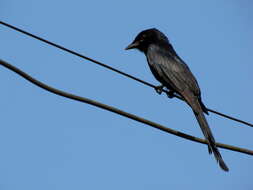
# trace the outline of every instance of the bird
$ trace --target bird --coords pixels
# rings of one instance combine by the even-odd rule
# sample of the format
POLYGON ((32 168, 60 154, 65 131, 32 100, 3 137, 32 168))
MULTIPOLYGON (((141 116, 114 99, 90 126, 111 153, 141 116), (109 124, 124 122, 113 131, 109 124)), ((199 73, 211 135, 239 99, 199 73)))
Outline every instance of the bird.
POLYGON ((208 114, 208 111, 201 99, 201 93, 199 85, 196 79, 188 66, 178 55, 170 42, 166 36, 162 32, 155 28, 151 28, 140 32, 135 38, 132 43, 127 46, 125 50, 133 49, 137 49, 145 54, 147 61, 151 71, 154 76, 161 84, 161 85, 155 87, 156 91, 161 94, 164 87, 169 90, 168 97, 172 98, 176 94, 180 95, 183 99, 191 108, 195 116, 205 138, 208 143, 208 148, 209 154, 213 154, 221 169, 225 171, 229 171, 229 169, 225 163, 218 149, 213 135, 206 119, 204 113, 208 114))

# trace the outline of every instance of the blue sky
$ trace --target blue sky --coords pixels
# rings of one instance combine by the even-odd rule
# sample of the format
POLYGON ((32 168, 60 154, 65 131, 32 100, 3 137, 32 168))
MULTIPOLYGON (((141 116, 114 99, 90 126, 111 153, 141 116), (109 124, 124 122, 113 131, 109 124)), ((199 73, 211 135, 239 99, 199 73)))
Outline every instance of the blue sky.
MULTIPOLYGON (((1 99, 0 104, 1 121, 0 134, 0 188, 9 190, 58 189, 185 189, 233 189, 253 189, 252 175, 253 161, 251 156, 220 149, 223 157, 230 169, 229 174, 220 170, 213 157, 208 155, 206 146, 179 138, 128 119, 100 109, 51 94, 31 84, 15 74, 1 67, 0 72, 1 99)), ((124 51, 124 49, 140 31, 154 26, 166 34, 180 56, 187 63, 198 80, 202 90, 203 100, 208 107, 240 118, 252 123, 252 78, 253 48, 252 1, 247 0, 213 1, 104 1, 63 1, 1 0, 0 5, 0 20, 4 21, 110 65, 154 84, 159 84, 154 78, 149 70, 144 55, 137 51, 124 51)), ((150 88, 74 56, 61 51, 0 25, 0 46, 1 58, 51 86, 105 103, 195 136, 203 137, 189 106, 176 99, 169 99, 164 95, 158 95, 150 88)), ((207 118, 217 141, 247 148, 253 150, 252 128, 211 114, 207 118)))

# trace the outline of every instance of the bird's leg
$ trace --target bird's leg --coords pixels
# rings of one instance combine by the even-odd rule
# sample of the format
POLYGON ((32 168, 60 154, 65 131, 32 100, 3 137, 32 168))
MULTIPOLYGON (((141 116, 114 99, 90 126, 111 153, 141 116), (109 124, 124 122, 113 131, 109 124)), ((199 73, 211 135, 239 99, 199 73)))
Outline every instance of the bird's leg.
POLYGON ((158 94, 161 94, 163 90, 164 85, 158 85, 160 86, 155 86, 155 89, 158 94))
POLYGON ((169 90, 167 93, 168 98, 171 98, 175 97, 174 93, 176 92, 172 90, 169 90))

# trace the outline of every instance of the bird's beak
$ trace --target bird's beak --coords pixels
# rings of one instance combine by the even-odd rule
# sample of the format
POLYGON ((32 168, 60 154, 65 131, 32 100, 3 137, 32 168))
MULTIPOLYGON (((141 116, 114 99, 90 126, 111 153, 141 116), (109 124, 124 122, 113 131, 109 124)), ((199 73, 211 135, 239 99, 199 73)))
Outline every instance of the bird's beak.
POLYGON ((134 42, 132 43, 125 48, 125 50, 134 49, 132 48, 137 48, 139 46, 139 42, 134 42))

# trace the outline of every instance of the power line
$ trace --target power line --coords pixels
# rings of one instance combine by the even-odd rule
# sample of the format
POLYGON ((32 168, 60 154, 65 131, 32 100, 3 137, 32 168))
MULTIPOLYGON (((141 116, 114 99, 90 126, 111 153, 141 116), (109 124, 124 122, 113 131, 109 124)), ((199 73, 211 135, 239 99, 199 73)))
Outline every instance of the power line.
MULTIPOLYGON (((94 100, 79 96, 66 92, 59 90, 39 81, 16 67, 2 60, 0 60, 0 65, 16 73, 30 82, 39 87, 54 94, 70 99, 84 103, 86 103, 117 114, 131 119, 150 126, 152 127, 179 137, 196 142, 203 144, 208 144, 207 141, 200 138, 195 137, 166 127, 162 125, 130 113, 124 111, 114 107, 98 102, 94 100)), ((216 143, 217 146, 221 148, 230 150, 250 155, 253 155, 253 151, 251 150, 238 147, 226 144, 220 143, 216 143)))
MULTIPOLYGON (((134 80, 150 87, 155 88, 156 86, 152 84, 138 78, 119 70, 114 68, 110 66, 93 59, 76 52, 72 50, 66 48, 55 43, 51 42, 47 40, 25 31, 16 27, 1 21, 0 20, 0 24, 1 24, 10 28, 17 31, 36 39, 43 42, 53 46, 67 52, 82 58, 92 62, 96 64, 106 68, 124 76, 125 76, 134 80)), ((248 126, 253 127, 253 124, 250 123, 236 118, 209 108, 207 108, 208 111, 221 116, 228 119, 244 124, 248 126)), ((178 95, 173 95, 177 98, 181 100, 184 100, 178 95)), ((163 89, 162 91, 166 93, 168 93, 168 91, 163 89)))

